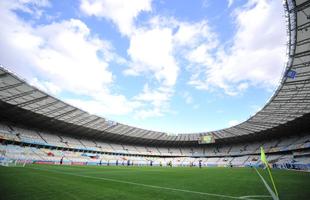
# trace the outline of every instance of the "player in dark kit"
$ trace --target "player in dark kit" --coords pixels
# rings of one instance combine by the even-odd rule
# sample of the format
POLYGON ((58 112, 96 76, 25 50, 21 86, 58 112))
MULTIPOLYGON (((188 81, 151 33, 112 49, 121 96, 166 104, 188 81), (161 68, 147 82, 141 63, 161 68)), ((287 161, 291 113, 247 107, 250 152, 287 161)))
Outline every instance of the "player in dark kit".
POLYGON ((60 165, 64 164, 63 163, 63 158, 65 157, 62 157, 60 161, 60 165))

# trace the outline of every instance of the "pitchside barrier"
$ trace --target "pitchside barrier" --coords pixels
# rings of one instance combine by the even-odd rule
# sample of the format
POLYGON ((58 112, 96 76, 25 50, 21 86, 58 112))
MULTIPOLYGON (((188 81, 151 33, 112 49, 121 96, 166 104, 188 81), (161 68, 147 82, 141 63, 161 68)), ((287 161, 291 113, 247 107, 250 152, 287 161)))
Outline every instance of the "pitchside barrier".
POLYGON ((308 164, 303 164, 287 163, 283 163, 281 164, 272 164, 272 168, 283 169, 288 169, 303 170, 308 170, 309 172, 310 168, 310 163, 308 164))
MULTIPOLYGON (((12 159, 5 157, 0 157, 0 166, 15 167, 23 167, 27 164, 39 164, 60 165, 77 165, 100 166, 143 166, 166 167, 170 167, 167 163, 157 164, 159 163, 154 163, 151 165, 148 163, 135 162, 128 165, 124 162, 109 161, 95 162, 79 162, 67 161, 63 161, 62 164, 58 161, 35 160, 16 159, 12 159)), ((270 167, 274 169, 288 169, 301 170, 310 171, 310 163, 306 164, 284 163, 280 163, 282 164, 270 164, 270 167)), ((254 167, 258 168, 264 166, 261 164, 257 164, 235 165, 230 165, 210 163, 204 163, 203 162, 202 167, 254 167)), ((172 167, 198 167, 199 165, 182 164, 178 164, 172 163, 172 167)))

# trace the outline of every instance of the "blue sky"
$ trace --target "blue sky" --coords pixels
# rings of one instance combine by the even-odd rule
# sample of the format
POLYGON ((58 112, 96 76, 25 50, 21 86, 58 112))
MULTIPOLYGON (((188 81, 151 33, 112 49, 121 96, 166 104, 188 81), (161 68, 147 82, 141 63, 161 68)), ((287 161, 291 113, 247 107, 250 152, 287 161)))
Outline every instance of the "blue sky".
POLYGON ((143 128, 174 133, 199 132, 215 130, 231 126, 244 121, 260 109, 272 95, 280 80, 286 59, 286 28, 282 3, 277 0, 196 0, 192 1, 182 0, 73 0, 59 1, 37 0, 5 0, 0 2, 0 24, 2 28, 0 35, 0 63, 33 85, 73 105, 100 116, 123 123, 143 128))

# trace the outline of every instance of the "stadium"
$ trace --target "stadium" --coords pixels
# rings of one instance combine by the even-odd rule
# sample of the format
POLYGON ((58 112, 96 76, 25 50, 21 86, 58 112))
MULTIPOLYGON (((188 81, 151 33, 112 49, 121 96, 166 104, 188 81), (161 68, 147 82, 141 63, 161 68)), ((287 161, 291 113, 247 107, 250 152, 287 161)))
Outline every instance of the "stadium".
POLYGON ((285 0, 284 7, 287 21, 288 43, 287 61, 281 82, 274 94, 263 108, 247 120, 235 126, 215 131, 174 135, 135 127, 109 120, 89 113, 65 102, 33 86, 3 65, 0 69, 0 183, 0 199, 12 200, 17 199, 143 199, 281 199, 310 199, 310 193, 310 25, 310 0, 285 0), (270 180, 261 156, 261 146, 265 152, 274 180, 270 180), (270 191, 274 182, 278 191, 270 191))

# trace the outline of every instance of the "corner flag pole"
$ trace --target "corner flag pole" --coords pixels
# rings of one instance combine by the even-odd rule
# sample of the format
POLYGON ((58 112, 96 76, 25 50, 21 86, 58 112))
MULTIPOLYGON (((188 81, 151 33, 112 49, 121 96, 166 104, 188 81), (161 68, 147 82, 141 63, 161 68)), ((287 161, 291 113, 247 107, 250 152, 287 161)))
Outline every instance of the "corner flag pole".
POLYGON ((276 196, 279 198, 278 192, 274 181, 273 177, 271 173, 270 166, 269 168, 268 162, 266 158, 266 155, 265 155, 263 147, 261 147, 261 161, 266 165, 269 175, 275 191, 276 196))

